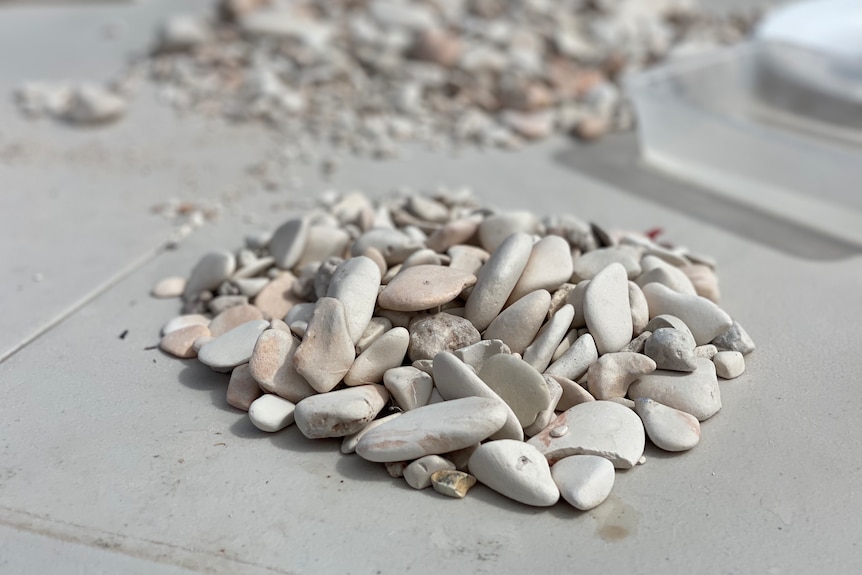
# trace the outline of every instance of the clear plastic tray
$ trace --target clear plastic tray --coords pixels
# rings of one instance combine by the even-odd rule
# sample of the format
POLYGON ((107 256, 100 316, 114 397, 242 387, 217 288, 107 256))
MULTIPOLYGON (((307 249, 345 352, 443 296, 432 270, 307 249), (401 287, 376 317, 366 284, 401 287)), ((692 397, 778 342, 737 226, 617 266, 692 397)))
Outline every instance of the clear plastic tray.
POLYGON ((839 62, 822 54, 790 45, 760 41, 677 61, 627 78, 627 88, 638 113, 640 142, 643 158, 650 165, 740 203, 818 231, 829 236, 862 247, 862 192, 858 187, 862 177, 862 99, 855 99, 852 89, 858 78, 859 62, 839 62))

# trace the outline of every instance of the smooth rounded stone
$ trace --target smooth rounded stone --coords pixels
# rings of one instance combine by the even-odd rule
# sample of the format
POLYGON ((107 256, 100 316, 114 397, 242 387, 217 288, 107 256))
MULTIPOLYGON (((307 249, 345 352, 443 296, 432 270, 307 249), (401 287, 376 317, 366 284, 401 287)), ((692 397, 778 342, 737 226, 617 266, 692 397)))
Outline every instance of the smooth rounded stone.
POLYGON ((213 318, 209 325, 209 330, 215 338, 246 322, 263 319, 263 315, 259 308, 250 304, 245 304, 229 308, 213 318))
POLYGON ((615 477, 615 467, 607 458, 596 455, 575 455, 563 459, 555 464, 551 469, 551 473, 563 499, 579 510, 586 511, 594 508, 606 500, 613 488, 615 477))
POLYGON ((718 351, 717 347, 712 344, 707 344, 695 347, 694 352, 696 356, 712 360, 718 351))
POLYGON ((533 244, 531 236, 524 233, 515 233, 506 238, 479 271, 476 283, 466 303, 465 317, 480 331, 484 331, 499 314, 518 280, 529 258, 533 244))
POLYGON ((381 280, 382 285, 385 286, 389 284, 401 270, 404 264, 396 264, 389 268, 386 273, 381 280))
POLYGON ((379 269, 382 277, 386 275, 388 268, 385 259, 378 249, 372 247, 368 247, 360 254, 370 259, 375 262, 379 269))
POLYGON ((392 323, 389 319, 382 317, 372 317, 372 318, 359 340, 355 346, 357 355, 362 353, 375 341, 385 333, 392 329, 392 323))
POLYGON ((409 411, 428 404, 434 385, 431 375, 412 366, 400 366, 386 370, 383 376, 384 385, 390 393, 396 405, 404 411, 409 411))
POLYGON ((689 373, 659 370, 643 376, 629 387, 629 398, 636 401, 640 398, 648 398, 692 415, 700 421, 708 419, 721 409, 721 400, 715 366, 711 360, 698 357, 696 371, 689 373))
MULTIPOLYGON (((295 420, 300 430, 308 439, 342 437, 356 433, 365 427, 382 410, 389 398, 389 392, 381 385, 364 385, 315 395, 305 398, 296 405, 295 420)), ((382 426, 368 432, 365 437, 382 426)), ((395 419, 387 423, 390 425, 398 420, 395 419)))
POLYGON ((511 350, 503 341, 495 339, 484 339, 473 344, 457 349, 452 352, 456 357, 473 368, 478 373, 486 361, 491 357, 498 354, 510 354, 511 350))
POLYGON ((217 316, 226 311, 235 307, 246 305, 248 304, 248 298, 241 295, 220 295, 210 300, 207 304, 208 310, 217 316))
POLYGON ((713 302, 703 297, 690 295, 680 294, 661 284, 651 283, 643 288, 649 307, 651 316, 663 314, 669 314, 675 316, 684 322, 691 332, 697 345, 709 343, 716 337, 725 332, 732 326, 733 322, 728 314, 722 310, 713 302))
POLYGON ((442 351, 451 351, 462 348, 480 341, 481 337, 476 328, 466 319, 443 312, 425 316, 418 316, 411 321, 409 325, 410 341, 407 354, 412 362, 422 359, 432 359, 442 351))
POLYGON ((337 267, 332 277, 326 297, 338 299, 342 303, 347 322, 348 329, 351 339, 354 344, 359 340, 370 321, 373 315, 381 280, 379 269, 372 259, 362 256, 358 256, 345 261, 337 267))
POLYGON ((443 495, 459 499, 465 497, 470 488, 474 486, 477 481, 475 477, 462 471, 445 469, 436 471, 431 474, 431 482, 434 490, 443 495))
POLYGON ((533 436, 541 432, 556 416, 556 409, 563 392, 562 387, 557 380, 550 376, 543 376, 549 395, 549 402, 547 407, 539 413, 532 424, 524 428, 524 432, 525 436, 533 436))
POLYGON ((270 256, 266 256, 257 259, 243 266, 234 273, 232 277, 235 280, 240 279, 253 278, 269 270, 274 264, 274 258, 270 256))
POLYGON ((192 346, 194 350, 196 355, 199 353, 201 348, 216 338, 209 335, 205 335, 207 336, 202 336, 198 338, 194 341, 192 346))
POLYGON ((460 270, 437 265, 417 265, 400 271, 379 294, 377 304, 382 308, 408 312, 425 310, 437 307, 456 299, 464 289, 476 284, 476 276, 460 270))
POLYGON ((447 221, 449 217, 449 209, 443 203, 419 194, 414 194, 409 197, 406 204, 406 208, 416 217, 430 222, 442 223, 447 221))
POLYGON ((545 290, 538 290, 523 297, 507 308, 494 319, 484 332, 483 337, 490 339, 498 339, 507 344, 513 353, 522 353, 533 340, 544 322, 550 302, 550 293, 545 290))
POLYGON ((450 247, 447 251, 447 255, 451 257, 449 268, 458 269, 477 275, 484 264, 490 258, 490 254, 481 248, 469 245, 458 245, 450 247))
POLYGON ((171 319, 161 328, 161 335, 165 335, 183 328, 195 325, 209 326, 210 318, 201 314, 186 314, 171 319))
POLYGON ((162 337, 159 343, 159 349, 178 358, 188 359, 197 357, 197 352, 194 348, 194 342, 199 338, 210 335, 209 328, 205 325, 190 325, 171 331, 162 337))
POLYGON ((653 332, 651 337, 646 342, 644 348, 644 354, 654 360, 658 369, 685 372, 694 371, 697 367, 697 357, 694 351, 694 340, 689 338, 688 333, 672 328, 659 328, 653 332))
MULTIPOLYGON (((413 460, 428 455, 441 455, 471 446, 491 436, 503 426, 507 418, 507 408, 501 400, 478 397, 465 397, 420 407, 404 413, 399 417, 370 431, 361 438, 356 447, 356 452, 366 460, 380 462, 413 460)), ((352 388, 344 391, 352 391, 359 388, 352 388)))
POLYGON ((254 425, 262 431, 273 433, 279 431, 294 423, 295 412, 296 406, 291 402, 283 398, 270 394, 264 394, 252 402, 248 409, 249 418, 254 425))
POLYGON ((562 413, 544 431, 527 441, 545 455, 551 465, 566 457, 585 454, 597 455, 608 458, 616 468, 627 469, 635 466, 643 453, 645 442, 645 431, 640 419, 632 410, 610 401, 596 401, 579 404, 562 413), (551 433, 555 428, 567 428, 565 433, 556 438, 551 433))
POLYGON ((426 249, 420 249, 414 252, 401 264, 401 269, 402 271, 413 267, 422 265, 435 266, 442 266, 442 261, 439 255, 433 250, 425 248, 426 249))
POLYGON ((711 360, 715 364, 717 376, 726 379, 733 379, 741 375, 745 369, 745 361, 741 352, 735 351, 718 351, 711 360))
POLYGON ((306 302, 302 302, 294 305, 284 316, 284 321, 288 326, 293 323, 299 321, 307 322, 310 321, 316 307, 316 303, 306 302))
POLYGON ((401 231, 391 228, 373 228, 357 238, 351 247, 351 256, 360 256, 367 248, 372 247, 378 250, 382 255, 388 266, 401 263, 411 254, 423 246, 401 231))
POLYGON ((208 253, 199 260, 193 269, 186 283, 183 298, 189 301, 202 291, 215 290, 221 283, 230 278, 234 271, 236 266, 234 255, 230 252, 221 250, 208 253))
POLYGON ((584 280, 575 285, 570 293, 566 303, 572 305, 575 311, 575 316, 572 323, 572 328, 582 328, 586 326, 586 320, 584 312, 583 302, 587 287, 589 286, 590 280, 584 280))
POLYGON ((562 341, 569 329, 574 317, 574 307, 569 304, 565 304, 541 328, 532 342, 523 351, 523 359, 540 373, 545 371, 551 362, 555 351, 562 341))
POLYGON ((704 297, 716 303, 720 300, 721 295, 717 277, 713 268, 706 265, 696 264, 691 265, 685 265, 679 268, 688 278, 692 284, 697 295, 704 297))
POLYGON ((447 401, 469 397, 478 397, 495 400, 501 403, 506 414, 505 424, 492 435, 491 439, 512 439, 523 440, 523 430, 520 421, 508 403, 493 390, 466 364, 449 352, 442 352, 435 356, 433 366, 433 377, 435 384, 435 390, 447 401))
POLYGON ((653 443, 662 450, 674 452, 683 451, 693 448, 699 442, 701 431, 699 421, 693 415, 662 404, 648 398, 639 398, 635 403, 634 410, 640 416, 648 436, 653 443))
POLYGON ((226 394, 226 402, 233 407, 244 411, 248 411, 252 403, 263 394, 263 392, 257 382, 253 377, 248 364, 243 364, 236 367, 231 373, 226 394))
POLYGON ((689 336, 693 345, 694 345, 694 337, 686 324, 681 319, 669 314, 661 314, 652 317, 645 328, 645 331, 653 332, 661 328, 671 328, 676 329, 685 333, 689 336))
POLYGON ((253 298, 257 296, 264 287, 271 281, 267 278, 254 277, 252 278, 235 278, 230 280, 230 284, 238 290, 242 296, 249 298, 253 298))
POLYGON ((420 458, 409 464, 404 470, 403 476, 408 484, 415 489, 421 490, 431 486, 432 482, 431 477, 435 472, 445 470, 455 470, 456 468, 454 463, 438 455, 430 455, 420 458))
POLYGON ((649 308, 645 297, 641 289, 636 283, 629 281, 628 286, 629 303, 631 312, 633 331, 633 335, 636 336, 643 332, 649 321, 649 308))
POLYGON ((260 309, 266 318, 276 318, 280 319, 285 318, 294 306, 304 302, 303 300, 294 294, 293 287, 297 279, 293 274, 286 272, 273 279, 262 288, 255 297, 253 302, 256 307, 260 309))
POLYGON ((336 298, 325 297, 318 300, 313 314, 307 328, 303 339, 294 356, 294 366, 297 372, 302 375, 315 390, 321 393, 329 392, 341 381, 352 365, 355 359, 355 349, 354 342, 349 333, 349 327, 342 302, 336 298))
POLYGON ((626 352, 642 353, 646 341, 651 337, 652 333, 651 331, 644 330, 635 338, 619 351, 626 352))
POLYGON ((476 235, 479 225, 479 221, 474 218, 465 218, 446 223, 431 234, 426 242, 427 247, 439 253, 444 253, 452 247, 466 242, 476 235))
POLYGON ((312 225, 308 228, 305 245, 300 257, 295 266, 298 268, 313 262, 322 262, 331 257, 339 257, 343 256, 351 238, 347 232, 341 229, 317 225, 312 225))
POLYGON ((541 228, 541 222, 536 215, 528 211, 515 211, 504 213, 487 216, 478 226, 478 236, 480 245, 489 252, 494 253, 508 237, 516 233, 527 235, 538 233, 541 228))
MULTIPOLYGON (((678 268, 665 264, 666 267, 657 267, 641 274, 636 281, 638 285, 642 287, 651 283, 659 283, 679 293, 690 295, 697 295, 694 287, 686 275, 678 268)), ((658 261, 662 261, 657 258, 658 261)))
POLYGON ((631 310, 629 303, 628 284, 625 267, 618 263, 612 263, 593 277, 584 295, 584 313, 587 326, 595 341, 599 355, 618 351, 632 340, 633 330, 631 310))
POLYGON ((301 217, 288 220, 276 229, 269 243, 269 250, 274 260, 274 264, 281 269, 291 269, 297 264, 306 246, 310 228, 308 218, 301 217))
POLYGON ((515 414, 523 428, 534 423, 539 413, 548 408, 551 400, 547 385, 541 374, 523 360, 509 354, 499 354, 487 359, 478 375, 492 390, 506 402, 515 414))
POLYGON ((256 343, 249 364, 250 373, 261 388, 267 392, 275 394, 296 403, 307 397, 316 393, 305 378, 297 372, 294 366, 294 358, 300 342, 289 332, 273 329, 268 329, 261 334, 256 343))
POLYGON ((359 431, 353 434, 345 436, 342 442, 340 449, 341 453, 346 454, 354 453, 356 446, 361 438, 368 432, 377 427, 401 415, 400 413, 396 412, 384 417, 371 421, 359 431))
POLYGON ((528 261, 523 271, 507 301, 506 305, 510 305, 526 295, 537 290, 544 290, 553 291, 569 280, 572 274, 572 261, 569 244, 566 240, 559 236, 551 235, 543 238, 533 245, 528 261))
POLYGON ((641 274, 642 270, 640 262, 641 251, 637 248, 625 245, 612 247, 600 248, 583 254, 573 260, 573 273, 570 281, 576 284, 584 280, 589 280, 613 263, 618 263, 624 268, 627 280, 634 279, 641 274))
POLYGON ((357 357, 344 377, 344 383, 349 386, 383 382, 384 373, 389 369, 401 366, 407 351, 410 337, 407 329, 398 327, 390 330, 375 341, 363 352, 357 357))
POLYGON ((156 283, 151 290, 151 296, 158 298, 172 298, 179 297, 184 293, 186 285, 186 277, 166 277, 156 283))
POLYGON ((652 372, 656 369, 656 362, 651 358, 639 353, 627 352, 616 352, 603 355, 594 363, 590 367, 587 374, 589 393, 598 400, 624 397, 628 390, 629 386, 643 375, 652 372))
POLYGON ((579 336, 579 329, 573 329, 566 333, 566 334, 553 353, 551 360, 552 363, 556 361, 570 349, 579 336))
POLYGON ((556 407, 556 411, 565 411, 573 407, 582 403, 591 402, 596 400, 584 387, 571 379, 560 376, 546 375, 545 377, 553 378, 562 388, 562 393, 556 407))
POLYGON ((587 371, 590 365, 598 359, 598 353, 595 342, 591 334, 587 333, 577 338, 568 350, 558 359, 551 364, 544 373, 551 375, 561 376, 569 379, 576 380, 583 376, 587 371))
POLYGON ((509 498, 527 505, 542 507, 554 505, 558 501, 560 493, 551 475, 551 470, 545 457, 535 446, 520 441, 510 440, 500 440, 485 443, 479 446, 469 460, 468 469, 477 480, 497 492, 509 498))
POLYGON ((199 361, 217 371, 228 371, 241 364, 249 362, 257 340, 264 330, 269 327, 269 322, 265 320, 255 320, 243 324, 223 334, 201 348, 198 357, 199 361))
POLYGON ((752 339, 744 329, 738 322, 734 322, 732 326, 725 332, 715 337, 712 342, 720 351, 736 351, 746 355, 754 351, 755 345, 752 339))

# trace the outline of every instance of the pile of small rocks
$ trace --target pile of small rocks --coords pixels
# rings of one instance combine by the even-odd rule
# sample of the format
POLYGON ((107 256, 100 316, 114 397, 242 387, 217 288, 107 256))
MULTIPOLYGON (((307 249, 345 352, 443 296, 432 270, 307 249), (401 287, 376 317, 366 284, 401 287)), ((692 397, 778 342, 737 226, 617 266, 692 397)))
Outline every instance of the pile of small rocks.
POLYGON ((616 470, 641 464, 647 439, 664 451, 688 451, 700 441, 700 423, 721 410, 720 380, 740 376, 754 344, 743 328, 718 306, 719 290, 712 259, 683 249, 665 246, 640 233, 610 232, 565 213, 541 218, 527 211, 497 212, 479 206, 466 191, 442 191, 428 195, 410 195, 374 202, 359 192, 323 196, 320 207, 285 222, 272 233, 249 236, 239 252, 214 251, 203 256, 188 276, 165 278, 152 288, 155 297, 182 297, 185 313, 164 325, 160 349, 179 358, 194 358, 218 372, 231 372, 226 402, 248 412, 252 423, 263 431, 277 432, 294 423, 307 438, 343 438, 341 451, 386 464, 388 472, 419 490, 430 486, 447 495, 461 498, 476 481, 527 505, 552 506, 561 497, 580 510, 597 506, 611 493, 616 470))

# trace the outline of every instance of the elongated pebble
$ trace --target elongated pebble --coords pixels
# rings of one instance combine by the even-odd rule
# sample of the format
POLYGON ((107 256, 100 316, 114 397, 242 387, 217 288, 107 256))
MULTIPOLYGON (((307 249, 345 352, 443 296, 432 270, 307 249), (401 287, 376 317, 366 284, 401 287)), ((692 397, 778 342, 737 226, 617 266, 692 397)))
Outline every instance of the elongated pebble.
POLYGON ((574 318, 574 307, 569 304, 565 304, 540 329, 533 341, 523 350, 523 359, 540 372, 544 372, 550 364, 555 351, 562 341, 569 329, 574 318))
POLYGON ((158 298, 173 298, 181 296, 185 290, 186 284, 186 278, 180 277, 166 277, 156 283, 151 290, 151 296, 158 298))
POLYGON ((613 488, 615 477, 614 465, 607 458, 596 455, 574 455, 565 458, 556 463, 551 469, 552 476, 561 493, 562 498, 579 510, 586 511, 596 507, 606 500, 613 488))
POLYGON ((336 298, 342 302, 349 333, 353 343, 358 342, 369 323, 373 315, 381 279, 379 268, 371 259, 364 256, 358 256, 345 261, 338 266, 333 274, 326 297, 336 298))
POLYGON ((696 446, 700 439, 701 429, 697 418, 690 414, 662 404, 648 398, 640 398, 635 401, 634 411, 641 417, 647 434, 652 442, 662 450, 675 452, 688 450, 696 446))
POLYGON ((608 266, 615 263, 619 264, 624 268, 626 279, 633 279, 640 275, 642 270, 640 263, 640 250, 631 246, 623 245, 612 247, 600 248, 586 253, 575 259, 573 265, 572 283, 577 283, 583 280, 590 280, 608 266))
POLYGON ((480 331, 484 331, 499 314, 518 280, 529 258, 533 246, 532 238, 524 233, 515 233, 505 239, 479 271, 476 283, 466 303, 464 316, 480 331))
MULTIPOLYGON (((302 434, 311 439, 347 436, 360 431, 382 410, 389 398, 389 394, 382 385, 364 385, 315 395, 305 398, 296 405, 295 420, 302 434)), ((393 420, 387 423, 391 424, 398 420, 393 420)))
POLYGON ((404 413, 398 418, 376 428, 364 435, 356 446, 356 452, 365 459, 379 462, 412 460, 429 455, 440 455, 468 447, 480 442, 498 431, 506 421, 507 411, 503 402, 498 399, 475 397, 464 398, 427 405, 404 413))
POLYGON ((361 438, 368 432, 376 427, 385 423, 401 415, 401 414, 397 412, 378 419, 374 419, 357 432, 350 435, 344 436, 340 449, 341 453, 346 454, 354 453, 356 446, 361 438))
POLYGON ((659 370, 643 376, 629 387, 629 399, 649 398, 666 405, 693 415, 700 421, 704 421, 719 411, 721 407, 721 398, 717 379, 715 366, 712 361, 704 358, 698 358, 696 371, 689 373, 659 370))
POLYGON ((383 382, 384 373, 391 368, 400 367, 405 357, 409 343, 409 334, 406 328, 397 327, 390 330, 375 341, 362 353, 357 357, 344 377, 344 383, 351 386, 383 382))
POLYGON ((197 338, 193 343, 193 347, 195 354, 199 353, 201 348, 215 339, 211 335, 206 335, 197 338))
POLYGON ((551 475, 551 471, 546 458, 534 445, 514 440, 490 441, 479 446, 470 458, 468 468, 478 481, 509 498, 527 505, 542 507, 554 505, 558 501, 560 493, 551 475))
POLYGON ((510 305, 526 295, 539 290, 553 291, 569 280, 572 274, 572 261, 569 244, 566 240, 559 236, 551 235, 543 238, 533 245, 528 261, 509 297, 506 305, 510 305))
POLYGON ((159 343, 159 348, 163 351, 179 358, 186 359, 197 357, 197 352, 194 348, 194 343, 198 338, 210 335, 208 327, 204 325, 188 325, 188 326, 172 331, 163 336, 159 343))
POLYGON ((378 305, 383 308, 399 311, 419 311, 437 307, 456 299, 464 289, 475 284, 477 278, 473 274, 460 270, 438 265, 416 265, 399 272, 380 293, 378 299, 378 305))
POLYGON ((434 472, 431 476, 432 485, 434 490, 439 493, 446 496, 460 499, 466 496, 467 492, 475 485, 477 480, 474 476, 458 470, 443 469, 434 472))
POLYGON ((712 360, 715 365, 717 375, 723 379, 733 379, 741 375, 745 370, 745 361, 741 352, 735 351, 719 351, 713 356, 712 360))
POLYGON ((209 330, 215 338, 246 322, 263 319, 263 315, 259 308, 248 304, 231 307, 217 315, 209 324, 209 330))
POLYGON ((248 364, 243 364, 238 366, 232 370, 226 394, 226 402, 233 407, 244 411, 248 411, 252 402, 262 395, 263 392, 251 374, 248 364))
POLYGON ((718 307, 715 303, 701 296, 680 294, 661 284, 654 283, 646 285, 643 289, 649 306, 651 316, 662 314, 670 314, 677 317, 684 322, 691 332, 697 345, 709 343, 716 337, 729 329, 733 323, 729 315, 718 307))
POLYGON ((249 418, 254 425, 262 431, 269 432, 277 432, 294 423, 295 405, 291 402, 283 398, 270 394, 265 394, 254 400, 250 405, 248 410, 249 418))
POLYGON ((579 336, 579 329, 571 329, 564 337, 553 353, 551 360, 552 363, 555 362, 563 356, 575 342, 579 336))
POLYGON ((486 329, 483 337, 487 339, 498 339, 504 342, 513 353, 522 353, 533 340, 544 322, 550 302, 550 294, 545 290, 537 290, 521 298, 497 316, 486 329))
POLYGON ((276 229, 269 243, 269 249, 274 259, 275 265, 283 269, 291 269, 297 264, 305 248, 309 230, 309 220, 303 216, 289 220, 276 229))
POLYGON ((651 331, 644 330, 628 344, 619 351, 625 352, 629 352, 642 353, 646 341, 651 337, 652 333, 651 331))
POLYGON ((389 369, 383 374, 383 382, 398 407, 404 411, 408 411, 428 404, 434 385, 432 376, 412 366, 402 366, 389 369))
POLYGON ((584 313, 587 326, 594 339, 599 355, 610 352, 616 352, 631 341, 633 333, 631 309, 629 302, 629 288, 625 268, 619 263, 612 263, 595 275, 584 293, 584 313))
POLYGON ((404 470, 403 476, 409 485, 415 489, 420 490, 430 487, 432 483, 431 477, 435 472, 443 470, 455 470, 455 464, 448 460, 438 455, 429 455, 420 458, 410 463, 404 470))
POLYGON ((355 345, 350 335, 343 304, 340 300, 328 296, 318 300, 304 337, 294 356, 294 366, 297 372, 302 375, 315 390, 321 393, 325 393, 333 389, 343 378, 354 362, 355 356, 355 345))
POLYGON ((551 465, 568 456, 584 454, 599 455, 610 459, 616 468, 628 469, 635 466, 643 453, 645 442, 645 433, 641 420, 632 410, 610 401, 593 401, 579 404, 562 413, 543 431, 527 441, 545 455, 551 465))
POLYGON ((235 269, 235 259, 232 253, 222 250, 211 252, 203 256, 194 267, 184 289, 183 296, 186 300, 196 297, 201 291, 214 290, 224 281, 230 278, 235 269))
POLYGON ((545 373, 551 375, 558 375, 569 379, 576 380, 585 374, 592 363, 598 359, 598 351, 594 340, 591 334, 587 333, 577 338, 565 353, 548 367, 545 373))
POLYGON ((261 333, 270 326, 267 320, 255 320, 241 325, 216 338, 201 348, 197 358, 204 364, 217 371, 228 371, 241 364, 248 363, 251 357, 257 340, 261 333))
POLYGON ((278 395, 294 403, 316 393, 303 376, 297 372, 294 366, 294 358, 300 342, 289 332, 275 329, 268 329, 261 334, 256 343, 249 364, 249 372, 261 388, 267 392, 278 395))
POLYGON ((194 325, 200 325, 207 326, 210 322, 210 318, 201 314, 188 314, 176 317, 165 323, 161 330, 161 335, 166 335, 171 332, 186 327, 194 325))

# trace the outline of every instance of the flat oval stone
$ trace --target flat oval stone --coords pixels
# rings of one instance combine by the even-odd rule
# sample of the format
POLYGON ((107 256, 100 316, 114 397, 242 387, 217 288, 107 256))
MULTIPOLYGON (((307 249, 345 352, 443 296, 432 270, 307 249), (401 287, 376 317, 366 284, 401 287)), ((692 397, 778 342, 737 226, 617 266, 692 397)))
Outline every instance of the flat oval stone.
POLYGON ((428 404, 434 385, 432 376, 412 366, 402 366, 389 369, 383 374, 383 382, 398 407, 404 411, 408 411, 428 404))
POLYGON ((640 419, 632 410, 611 401, 593 401, 579 404, 562 413, 544 431, 530 439, 528 443, 534 446, 545 455, 551 465, 564 458, 574 455, 590 454, 605 457, 610 460, 616 468, 628 469, 635 466, 643 453, 645 442, 645 431, 640 419), (555 429, 565 428, 565 433, 560 435, 550 433, 555 429))
POLYGON ((630 399, 648 398, 665 405, 693 415, 700 421, 704 421, 719 411, 721 407, 721 398, 714 363, 708 359, 698 357, 696 371, 689 373, 659 370, 643 376, 630 386, 628 394, 630 399))
POLYGON ((297 264, 305 248, 308 236, 309 226, 308 218, 300 217, 289 220, 276 229, 269 243, 269 249, 276 266, 282 269, 291 269, 297 264))
POLYGON ((452 352, 456 357, 472 367, 478 373, 486 361, 491 357, 498 354, 510 354, 511 350, 505 343, 500 340, 494 339, 485 339, 457 349, 452 352))
POLYGON ((614 465, 606 458, 595 455, 574 455, 565 458, 555 464, 551 469, 552 476, 563 498, 575 508, 584 511, 594 508, 606 500, 612 490, 615 479, 615 472, 614 465))
POLYGON ((733 379, 741 375, 745 370, 745 362, 742 353, 737 351, 719 351, 711 358, 715 365, 717 376, 726 379, 733 379))
POLYGON ((235 367, 231 374, 226 394, 226 401, 231 406, 244 411, 248 411, 252 402, 262 395, 263 392, 251 374, 248 364, 245 364, 235 367))
POLYGON ((587 326, 595 341, 599 355, 618 351, 631 341, 633 333, 631 310, 629 303, 628 282, 625 269, 620 263, 612 263, 593 277, 584 294, 584 313, 587 326))
POLYGON ((326 297, 336 298, 342 302, 350 336, 354 344, 359 340, 372 318, 381 281, 380 271, 374 261, 364 256, 357 256, 345 261, 338 265, 332 277, 326 297))
POLYGON ((683 451, 693 448, 699 442, 701 431, 700 424, 695 416, 667 406, 647 398, 640 398, 635 401, 634 410, 641 418, 648 436, 653 443, 662 450, 674 452, 683 451))
POLYGON ((513 440, 500 440, 485 443, 479 446, 470 458, 468 465, 469 471, 482 483, 505 496, 528 505, 543 507, 554 505, 558 501, 560 493, 551 475, 551 470, 544 455, 535 447, 527 443, 513 440))
POLYGON ((631 246, 621 245, 617 246, 596 249, 583 254, 573 260, 573 268, 572 283, 578 283, 583 280, 591 279, 611 264, 616 263, 622 265, 626 273, 626 279, 635 279, 642 271, 640 262, 641 250, 631 246))
POLYGON ((569 280, 572 274, 572 261, 570 248, 568 242, 560 236, 552 235, 543 238, 533 245, 530 256, 524 269, 509 297, 506 305, 510 305, 524 296, 537 290, 544 290, 553 291, 569 280))
POLYGON ((216 338, 201 348, 198 354, 199 361, 217 371, 228 371, 241 364, 248 363, 252 355, 257 340, 263 331, 269 327, 269 322, 265 320, 256 320, 241 325, 216 338))
POLYGON ((675 316, 684 322, 691 332, 697 345, 709 343, 716 337, 728 330, 733 324, 730 316, 710 300, 700 296, 680 294, 661 284, 652 283, 647 285, 643 288, 649 307, 651 316, 662 314, 669 314, 675 316))
POLYGON ((643 375, 652 372, 656 369, 656 362, 646 355, 630 352, 616 352, 603 355, 588 369, 588 387, 591 395, 600 400, 625 397, 629 386, 643 375))
POLYGON ((645 341, 644 354, 654 360, 658 369, 688 372, 694 371, 697 367, 694 340, 687 332, 671 328, 659 328, 653 332, 650 338, 645 341))
POLYGON ((588 332, 575 340, 575 341, 562 356, 551 364, 545 372, 546 374, 566 377, 567 379, 577 380, 585 374, 592 363, 598 359, 598 353, 594 339, 588 332))
POLYGON ((487 359, 478 375, 492 390, 506 402, 515 414, 521 426, 526 427, 530 425, 535 421, 538 414, 547 408, 550 402, 550 396, 547 385, 541 374, 523 360, 509 354, 499 354, 487 359))
POLYGON ((540 230, 541 222, 536 215, 528 211, 515 211, 511 212, 491 215, 485 218, 479 225, 478 234, 481 246, 490 253, 498 249, 505 240, 515 233, 520 233, 524 235, 535 234, 540 230))
POLYGON ((277 396, 269 394, 265 394, 253 401, 250 405, 248 411, 251 422, 259 429, 266 432, 277 432, 294 423, 295 406, 292 402, 277 396))
POLYGON ((197 352, 194 348, 194 343, 198 338, 209 336, 210 332, 206 325, 190 325, 171 331, 162 337, 159 343, 159 348, 163 351, 172 355, 178 358, 187 359, 193 358, 197 356, 197 352))
POLYGON ((418 265, 401 270, 389 283, 378 296, 378 305, 383 308, 399 311, 419 311, 437 307, 456 299, 464 289, 476 284, 476 276, 461 270, 437 265, 418 265))
POLYGON ((285 272, 269 282, 258 292, 253 301, 254 305, 262 311, 264 317, 272 319, 284 319, 294 306, 304 301, 293 292, 293 287, 297 279, 292 273, 285 272))
POLYGON ((171 332, 193 325, 200 325, 207 326, 211 319, 201 314, 186 314, 173 318, 164 324, 161 330, 161 335, 166 335, 171 332))
POLYGON ((186 278, 180 277, 166 277, 156 283, 151 290, 151 296, 158 298, 173 298, 181 296, 185 290, 186 284, 186 278))
POLYGON ((431 486, 432 482, 431 477, 435 472, 443 470, 454 470, 456 466, 452 462, 438 455, 430 455, 420 458, 410 463, 404 470, 403 475, 408 484, 415 489, 420 490, 431 486))
POLYGON ((453 354, 446 352, 441 352, 434 358, 433 367, 433 376, 435 383, 435 388, 446 401, 468 397, 480 397, 500 401, 507 416, 505 424, 495 432, 491 439, 512 439, 523 440, 523 429, 517 416, 508 404, 494 391, 468 366, 456 358, 453 354))
POLYGON ((410 343, 408 349, 408 354, 411 361, 415 361, 423 359, 432 359, 442 351, 451 351, 462 348, 480 341, 481 336, 474 326, 466 319, 444 312, 426 316, 418 316, 409 323, 410 343))
POLYGON ((502 341, 510 348, 513 353, 522 353, 533 340, 544 322, 550 302, 550 294, 545 290, 538 290, 521 298, 495 318, 488 327, 482 337, 488 339, 498 339, 502 341))
POLYGON ((184 299, 191 299, 201 292, 207 290, 211 291, 216 289, 221 283, 230 278, 235 269, 235 259, 233 254, 224 250, 210 252, 202 257, 194 267, 186 284, 183 295, 184 299))
POLYGON ((518 280, 531 254, 533 242, 531 236, 523 233, 516 233, 505 239, 480 270, 475 284, 465 306, 465 317, 480 331, 484 331, 499 314, 518 280))
POLYGON ((567 304, 560 308, 544 326, 542 326, 532 343, 523 350, 523 360, 540 372, 544 372, 550 364, 553 357, 554 352, 562 341, 569 329, 574 318, 574 306, 567 304))
MULTIPOLYGON (((389 394, 382 385, 364 385, 315 395, 304 399, 296 405, 295 420, 302 434, 311 439, 347 436, 360 431, 382 410, 389 398, 389 394)), ((388 423, 394 423, 397 419, 388 423)))
POLYGON ((366 460, 378 462, 407 461, 430 455, 439 455, 469 447, 486 439, 500 429, 507 420, 506 406, 501 400, 478 397, 466 397, 429 405, 406 412, 397 418, 368 432, 356 445, 356 452, 366 460))
POLYGON ((263 319, 263 314, 256 306, 245 304, 229 308, 216 316, 209 325, 210 332, 213 337, 217 337, 246 322, 263 319))
POLYGON ((325 297, 318 300, 302 341, 295 353, 294 364, 296 371, 306 379, 313 389, 321 393, 329 392, 340 382, 353 364, 355 357, 354 343, 351 338, 342 302, 336 298, 325 297))
POLYGON ((406 328, 397 327, 388 331, 374 342, 361 354, 357 357, 344 377, 345 384, 352 386, 373 383, 381 383, 385 372, 391 368, 401 366, 406 354, 409 343, 409 334, 406 328))
POLYGON ((272 393, 296 403, 305 398, 316 393, 304 377, 298 373, 294 367, 294 358, 300 342, 288 331, 276 329, 268 329, 261 334, 256 343, 249 364, 249 370, 251 375, 260 387, 268 393, 272 393))

